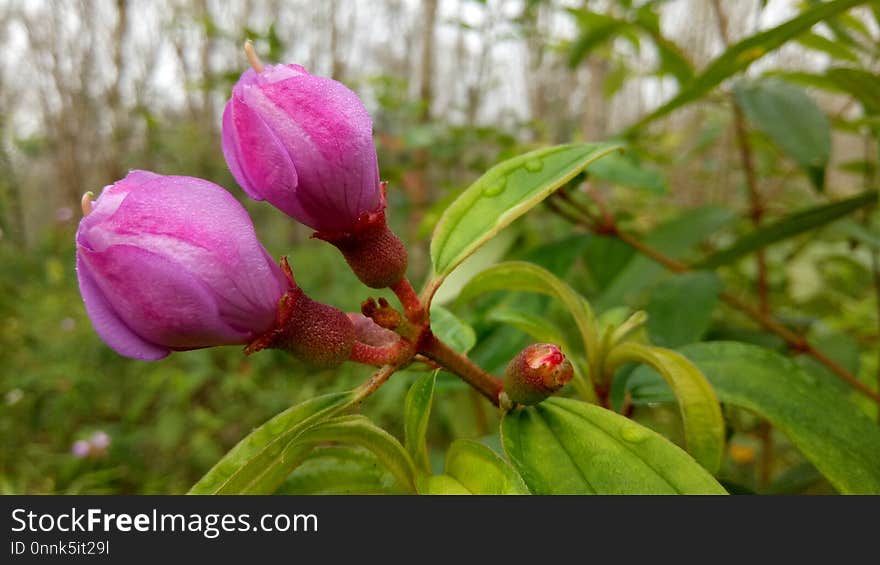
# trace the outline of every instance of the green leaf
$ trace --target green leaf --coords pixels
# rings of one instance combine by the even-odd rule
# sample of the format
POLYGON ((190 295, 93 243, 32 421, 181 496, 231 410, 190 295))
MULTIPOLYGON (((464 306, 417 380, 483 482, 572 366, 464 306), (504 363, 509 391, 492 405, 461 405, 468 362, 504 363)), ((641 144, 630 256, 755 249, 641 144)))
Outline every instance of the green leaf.
POLYGON ((878 191, 868 191, 853 197, 800 211, 771 224, 762 227, 737 240, 734 244, 711 255, 696 264, 695 268, 712 269, 732 262, 757 250, 828 224, 866 206, 875 205, 878 200, 878 191))
MULTIPOLYGON (((714 232, 730 223, 736 216, 731 210, 715 207, 704 207, 689 212, 653 230, 645 239, 645 243, 675 259, 682 259, 688 252, 714 232)), ((597 308, 602 310, 636 301, 642 291, 655 284, 666 272, 665 268, 648 257, 639 254, 630 259, 626 267, 621 271, 604 287, 604 291, 596 302, 597 308)))
POLYGON ((412 493, 411 489, 404 488, 382 464, 374 454, 362 448, 353 446, 333 445, 313 449, 308 456, 297 468, 293 470, 278 492, 284 494, 401 494, 412 493))
POLYGON ((487 446, 472 440, 460 439, 452 443, 447 451, 445 467, 445 474, 455 479, 472 494, 489 495, 530 494, 520 475, 504 460, 487 446))
POLYGON ((736 100, 753 126, 763 132, 804 170, 818 190, 824 190, 825 170, 831 154, 831 128, 827 117, 810 96, 798 87, 778 79, 766 79, 738 82, 733 89, 736 100))
POLYGON ((454 478, 447 475, 426 475, 419 478, 417 482, 417 489, 419 494, 426 495, 468 495, 472 494, 467 488, 454 478))
POLYGON ((330 418, 351 404, 356 399, 356 391, 351 391, 321 396, 290 408, 272 418, 245 437, 192 487, 188 494, 234 494, 248 492, 273 492, 300 460, 292 451, 287 453, 288 458, 282 457, 290 444, 304 431, 330 418))
POLYGON ((711 272, 697 271, 677 275, 660 282, 653 290, 646 311, 648 315, 647 327, 652 343, 659 346, 672 348, 699 341, 705 334, 709 328, 722 284, 718 276, 711 272))
POLYGON ((839 232, 863 244, 871 247, 876 250, 880 250, 880 232, 879 232, 850 219, 846 219, 838 223, 836 227, 839 232))
POLYGON ((763 76, 774 77, 805 87, 815 88, 835 93, 844 93, 845 91, 840 85, 827 75, 800 71, 769 70, 763 76))
POLYGON ((665 194, 668 190, 663 174, 656 170, 643 167, 628 157, 619 155, 609 155, 604 158, 591 164, 587 169, 588 173, 595 177, 612 183, 658 194, 665 194))
POLYGON ((461 291, 460 300, 465 301, 483 293, 500 290, 530 292, 552 296, 561 302, 572 316, 581 334, 584 350, 588 359, 593 359, 597 346, 597 340, 594 315, 586 300, 565 283, 548 271, 531 263, 513 261, 498 264, 477 275, 461 291))
POLYGON ((430 249, 435 274, 431 285, 435 287, 468 256, 505 227, 521 216, 579 173, 592 162, 620 148, 612 144, 582 144, 578 145, 563 145, 536 150, 503 162, 493 167, 465 191, 445 210, 434 231, 430 249))
POLYGON ((436 292, 431 303, 432 307, 436 305, 443 305, 453 301, 457 296, 464 285, 479 272, 503 259, 513 245, 517 238, 515 229, 502 231, 483 245, 467 258, 451 273, 443 280, 443 284, 436 292))
POLYGON ((606 363, 607 370, 611 370, 631 362, 646 364, 652 367, 660 373, 672 389, 678 402, 688 452, 704 467, 714 474, 719 469, 724 451, 724 422, 718 400, 711 386, 704 376, 686 357, 674 351, 627 341, 613 348, 608 357, 606 363))
POLYGON ((430 313, 431 321, 431 328, 434 334, 440 339, 449 345, 456 351, 460 353, 466 353, 476 344, 476 335, 472 327, 467 324, 448 310, 440 306, 436 306, 432 305, 430 313))
POLYGON ((711 475, 686 453, 663 437, 639 424, 603 408, 569 399, 551 398, 538 405, 509 412, 502 419, 502 441, 505 452, 532 492, 536 494, 725 494, 724 490, 711 475))
MULTIPOLYGON (((680 351, 694 363, 708 379, 722 402, 750 410, 763 417, 784 433, 832 484, 841 493, 880 494, 880 465, 876 464, 880 450, 880 428, 866 416, 834 385, 811 374, 786 357, 762 347, 734 342, 706 342, 683 347, 680 351)), ((656 390, 663 382, 647 368, 639 368, 627 383, 635 401, 640 401, 643 391, 656 390)), ((662 400, 655 391, 651 396, 653 403, 662 400)))
POLYGON ((749 67, 753 62, 779 47, 788 41, 807 31, 819 22, 865 2, 867 0, 835 0, 813 6, 803 11, 797 16, 773 28, 760 32, 745 39, 732 46, 707 66, 705 70, 684 86, 676 96, 628 128, 626 134, 630 135, 636 130, 684 105, 698 99, 720 84, 729 77, 749 67))
POLYGON ((424 375, 414 382, 407 393, 404 405, 404 425, 405 445, 407 450, 418 467, 425 472, 430 472, 431 467, 426 442, 426 435, 432 404, 437 371, 433 371, 429 374, 424 375))
POLYGON ((514 327, 538 341, 560 345, 567 353, 566 340, 562 331, 544 316, 522 311, 517 311, 509 309, 498 309, 491 312, 488 317, 489 320, 514 327))
POLYGON ((581 32, 571 46, 568 63, 570 68, 575 68, 594 50, 620 33, 620 32, 632 26, 629 22, 601 14, 582 12, 578 15, 581 25, 581 32))
POLYGON ((822 52, 836 59, 842 59, 858 63, 859 59, 847 46, 842 43, 812 32, 807 32, 797 38, 797 42, 801 45, 810 49, 822 52))
POLYGON ((858 99, 862 105, 866 114, 875 114, 880 113, 880 85, 876 74, 861 69, 840 67, 826 70, 826 76, 842 89, 858 99))
POLYGON ((332 442, 362 447, 373 453, 381 464, 391 472, 399 484, 411 491, 415 492, 415 467, 409 454, 396 438, 374 424, 366 417, 359 415, 351 415, 334 418, 306 430, 295 441, 299 444, 315 444, 332 442))

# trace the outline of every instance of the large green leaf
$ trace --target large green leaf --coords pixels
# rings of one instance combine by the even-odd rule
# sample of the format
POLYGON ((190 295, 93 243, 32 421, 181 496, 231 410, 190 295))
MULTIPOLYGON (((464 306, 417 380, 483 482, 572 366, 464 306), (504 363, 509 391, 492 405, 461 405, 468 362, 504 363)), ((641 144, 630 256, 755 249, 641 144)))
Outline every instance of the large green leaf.
POLYGON ((419 494, 428 495, 468 495, 472 494, 468 489, 457 480, 449 475, 442 474, 440 475, 427 475, 419 477, 417 484, 417 489, 419 494))
POLYGON ((811 28, 817 23, 867 1, 865 0, 835 0, 819 4, 806 9, 797 16, 773 28, 760 32, 745 39, 730 47, 721 55, 708 65, 706 69, 683 87, 676 96, 628 128, 626 133, 631 134, 636 130, 684 105, 698 99, 720 84, 729 77, 745 69, 755 61, 811 28))
POLYGON ((234 494, 248 492, 273 492, 299 461, 299 457, 294 457, 293 451, 303 455, 298 449, 285 453, 297 437, 306 430, 330 418, 352 403, 356 398, 356 390, 321 396, 285 410, 254 430, 231 450, 190 489, 189 494, 234 494))
POLYGON ((435 335, 459 353, 466 353, 476 344, 476 335, 473 329, 467 324, 448 310, 440 306, 432 305, 431 310, 431 329, 435 335))
POLYGON ((426 442, 427 428, 432 407, 434 389, 437 371, 433 371, 417 379, 410 388, 405 398, 404 405, 404 424, 405 446, 412 458, 422 471, 430 472, 431 467, 426 442))
POLYGON ((401 486, 413 492, 415 491, 415 466, 409 454, 396 438, 374 424, 366 417, 359 415, 352 415, 333 418, 310 428, 302 433, 295 441, 296 444, 313 445, 330 442, 361 447, 373 453, 381 464, 390 471, 401 486))
POLYGON ((672 348, 699 341, 709 328, 722 284, 718 276, 713 273, 704 271, 697 271, 677 275, 661 281, 652 291, 650 300, 645 309, 648 315, 647 327, 652 343, 659 346, 672 348))
MULTIPOLYGON (((880 494, 880 428, 859 410, 837 387, 805 370, 786 357, 762 347, 734 342, 706 342, 683 347, 680 351, 697 365, 710 382, 721 402, 748 409, 767 419, 785 434, 840 492, 880 494)), ((635 402, 650 396, 653 403, 670 398, 668 390, 656 374, 648 368, 639 368, 628 381, 635 402)))
POLYGON ((596 358, 597 339, 595 327, 595 318, 589 305, 582 296, 550 272, 532 263, 513 261, 498 264, 477 275, 462 290, 459 298, 464 301, 486 292, 502 290, 529 292, 549 295, 559 300, 573 317, 582 337, 584 349, 588 359, 596 358))
POLYGON ((732 262, 757 250, 800 234, 826 225, 866 206, 876 204, 878 200, 878 191, 869 191, 853 197, 800 211, 771 224, 762 227, 737 240, 734 244, 711 255, 696 264, 696 268, 713 269, 732 262))
POLYGON ((434 231, 430 249, 435 274, 431 285, 436 287, 442 279, 478 248, 505 227, 521 216, 579 173, 593 161, 620 148, 612 144, 581 144, 577 145, 563 145, 540 149, 511 159, 494 166, 464 192, 445 210, 434 231))
POLYGON ((544 316, 523 311, 507 308, 494 310, 488 315, 489 320, 514 327, 538 341, 560 345, 564 352, 568 352, 567 341, 561 329, 557 327, 544 316))
MULTIPOLYGON (((681 259, 691 250, 710 235, 733 221, 736 216, 731 210, 717 207, 704 207, 686 213, 656 228, 645 239, 646 244, 675 259, 681 259)), ((664 267, 644 255, 635 255, 627 264, 606 286, 603 292, 596 302, 597 307, 601 310, 636 301, 642 291, 655 284, 666 272, 664 267)))
POLYGON ((402 486, 371 451, 358 447, 347 445, 333 445, 314 448, 298 467, 293 470, 278 492, 285 494, 404 494, 412 492, 411 488, 402 486))
POLYGON ((519 474, 505 461, 489 448, 482 444, 471 440, 461 439, 452 443, 447 452, 444 473, 439 480, 435 477, 419 481, 420 494, 469 494, 488 495, 531 494, 519 474))
POLYGON ((568 399, 551 398, 538 405, 509 412, 502 419, 502 439, 504 450, 533 493, 544 494, 725 494, 724 490, 711 475, 685 452, 658 434, 620 415, 596 406, 568 399))
POLYGON ((687 450, 699 463, 712 473, 717 472, 723 456, 725 439, 723 418, 718 400, 710 384, 700 372, 686 357, 672 350, 649 346, 633 342, 625 342, 612 349, 607 358, 607 366, 610 371, 629 362, 641 363, 652 367, 660 373, 672 389, 677 400, 682 420, 687 450))
POLYGON ((824 190, 825 170, 831 154, 831 128, 828 118, 811 97, 799 87, 775 78, 737 82, 733 89, 735 98, 752 125, 764 133, 803 169, 819 191, 824 190))

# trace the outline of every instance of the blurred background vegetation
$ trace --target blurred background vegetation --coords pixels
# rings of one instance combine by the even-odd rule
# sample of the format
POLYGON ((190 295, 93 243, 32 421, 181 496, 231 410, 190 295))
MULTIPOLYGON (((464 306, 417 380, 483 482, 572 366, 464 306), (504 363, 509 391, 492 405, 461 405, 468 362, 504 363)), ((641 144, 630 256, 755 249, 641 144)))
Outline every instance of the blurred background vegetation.
MULTIPOLYGON (((293 62, 346 83, 363 98, 373 116, 382 178, 388 181, 392 224, 411 248, 410 277, 418 284, 428 272, 427 240, 440 210, 493 163, 542 144, 612 139, 669 99, 730 45, 788 20, 819 2, 787 0, 354 0, 350 1, 6 0, 0 6, 0 347, 0 493, 183 493, 250 429, 287 407, 322 392, 352 388, 370 373, 364 366, 318 372, 272 350, 246 358, 237 347, 178 353, 156 364, 116 356, 93 332, 77 290, 73 246, 81 193, 108 185, 133 168, 207 178, 231 190, 250 210, 262 240, 274 257, 289 253, 299 283, 315 298, 354 312, 369 294, 348 271, 339 253, 269 206, 246 199, 228 172, 220 150, 220 112, 245 63, 240 45, 250 37, 266 62, 293 62), (95 445, 84 458, 71 451, 75 442, 108 433, 110 446, 95 445)), ((745 134, 753 160, 745 169, 736 109, 727 83, 628 136, 628 156, 588 180, 621 224, 683 260, 721 248, 755 227, 754 186, 761 192, 760 221, 769 222, 791 211, 876 188, 879 85, 869 83, 880 67, 880 7, 868 2, 813 27, 750 65, 745 77, 773 77, 806 93, 828 122, 830 159, 810 175, 764 124, 750 123, 745 134), (869 82, 860 89, 847 87, 838 69, 858 69, 869 82)), ((653 341, 671 348, 698 339, 739 339, 786 351, 785 342, 717 301, 717 285, 765 308, 871 387, 878 387, 878 223, 876 211, 861 210, 820 230, 812 230, 765 250, 762 268, 750 256, 723 266, 708 281, 692 276, 684 287, 657 272, 630 285, 620 281, 636 252, 616 239, 588 233, 543 206, 481 252, 477 265, 512 257, 536 261, 567 280, 610 316, 618 309, 646 307, 655 321, 653 341), (681 313, 701 308, 706 312, 692 319, 681 313), (767 284, 756 296, 757 279, 767 284)), ((730 447, 722 476, 744 492, 826 492, 830 489, 781 435, 749 413, 729 411, 730 447)), ((486 437, 498 422, 490 406, 453 379, 441 379, 429 439, 439 455, 451 437, 486 437)), ((458 305, 451 280, 444 304, 474 328, 478 340, 472 356, 496 372, 529 340, 525 334, 497 322, 507 296, 458 305)), ((403 395, 414 374, 401 372, 363 409, 392 432, 400 433, 403 395)), ((677 438, 677 412, 668 405, 637 406, 634 417, 677 438)), ((810 370, 836 384, 873 418, 877 409, 809 358, 797 357, 810 370)), ((516 297, 519 309, 556 317, 545 299, 516 297)))

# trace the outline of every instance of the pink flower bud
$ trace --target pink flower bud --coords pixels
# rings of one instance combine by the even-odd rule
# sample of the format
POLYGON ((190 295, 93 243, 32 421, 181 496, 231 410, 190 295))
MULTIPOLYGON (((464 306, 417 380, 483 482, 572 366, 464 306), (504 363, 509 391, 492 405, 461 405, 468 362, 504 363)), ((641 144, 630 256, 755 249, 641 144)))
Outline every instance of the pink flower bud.
POLYGON ((507 366, 504 382, 504 390, 512 401, 522 404, 537 404, 558 390, 573 378, 573 368, 558 346, 552 344, 540 343, 531 345, 522 350, 507 366))
POLYGON ((167 356, 173 350, 186 350, 218 345, 247 343, 273 326, 278 301, 289 287, 285 276, 258 241, 251 220, 242 206, 224 189, 205 180, 178 176, 163 176, 143 171, 132 171, 123 179, 105 189, 94 203, 84 199, 84 216, 76 233, 78 282, 87 311, 99 336, 120 355, 152 361, 167 356))
POLYGON ((251 69, 244 72, 234 88, 223 114, 222 141, 223 152, 232 174, 248 195, 257 200, 266 200, 300 222, 320 232, 350 233, 361 216, 376 212, 385 205, 381 198, 377 157, 372 138, 372 120, 357 95, 336 80, 312 75, 299 65, 267 65, 258 73, 251 69))

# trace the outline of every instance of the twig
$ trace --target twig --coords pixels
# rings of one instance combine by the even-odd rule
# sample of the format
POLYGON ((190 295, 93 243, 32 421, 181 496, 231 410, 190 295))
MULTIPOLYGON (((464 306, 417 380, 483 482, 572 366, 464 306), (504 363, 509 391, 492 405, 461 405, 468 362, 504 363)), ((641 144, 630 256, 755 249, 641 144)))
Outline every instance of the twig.
POLYGON ((456 352, 443 342, 436 338, 432 333, 428 332, 421 341, 418 349, 420 353, 433 360, 446 369, 460 377, 493 403, 495 406, 499 406, 499 396, 503 389, 503 384, 499 379, 486 372, 474 363, 467 357, 456 352))
MULTIPOLYGON (((758 187, 758 182, 754 164, 753 151, 748 136, 745 117, 739 104, 732 94, 730 98, 733 110, 735 132, 749 197, 750 211, 749 215, 756 229, 760 226, 765 211, 758 187)), ((763 249, 758 249, 756 253, 757 285, 757 292, 760 310, 764 314, 770 314, 766 256, 763 249)), ((730 40, 728 20, 719 0, 713 0, 713 6, 717 21, 719 34, 726 48, 730 47, 730 40)))
MULTIPOLYGON (((880 404, 880 393, 873 390, 846 369, 816 348, 805 338, 775 320, 771 315, 744 301, 727 291, 723 291, 718 295, 725 303, 747 315, 767 330, 781 337, 791 349, 810 356, 852 387, 880 404)), ((574 205, 577 211, 586 216, 586 220, 578 217, 570 211, 566 210, 560 216, 598 234, 616 237, 634 249, 675 273, 682 273, 692 271, 690 267, 654 248, 632 235, 619 229, 615 222, 610 227, 595 219, 587 208, 569 198, 568 202, 574 205)), ((550 208, 559 209, 558 202, 550 208)))

